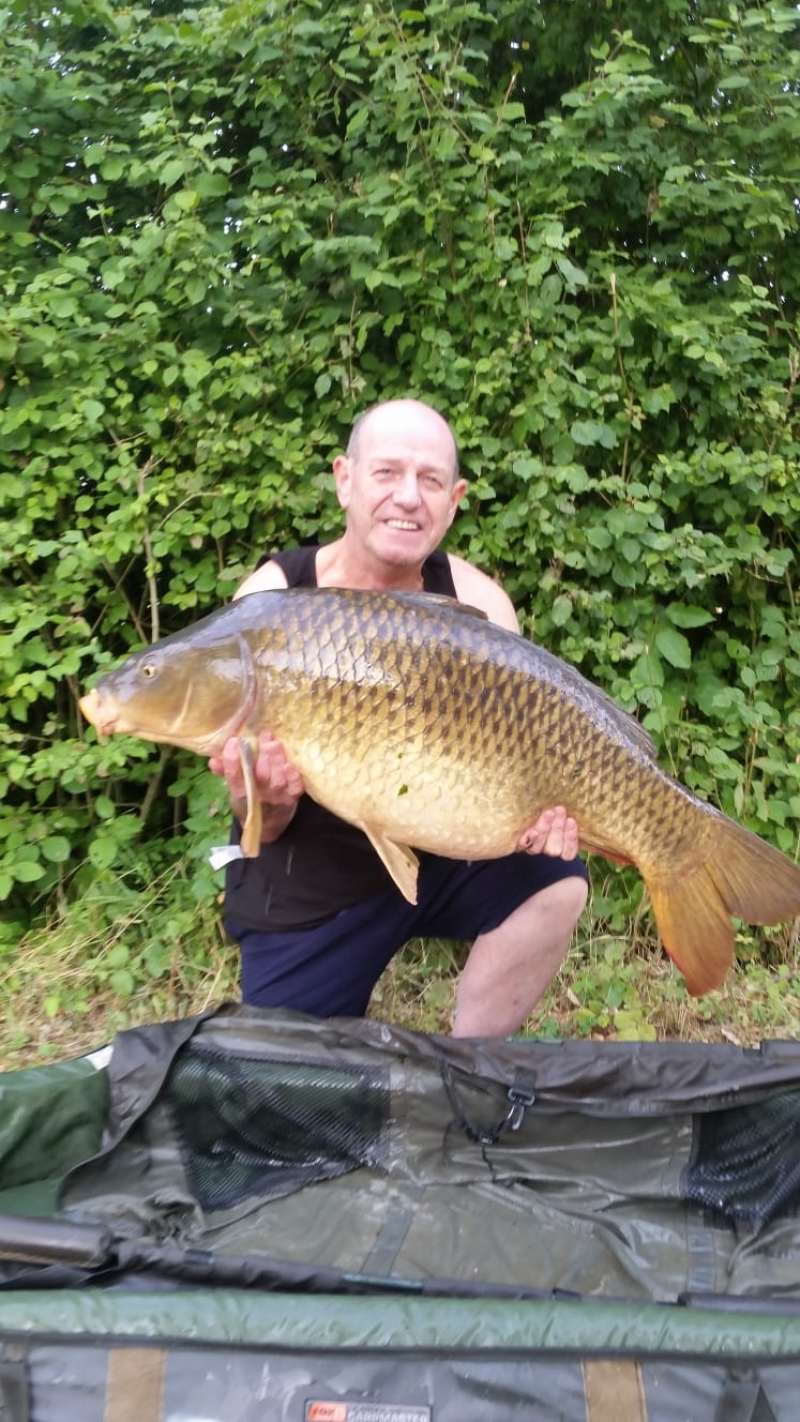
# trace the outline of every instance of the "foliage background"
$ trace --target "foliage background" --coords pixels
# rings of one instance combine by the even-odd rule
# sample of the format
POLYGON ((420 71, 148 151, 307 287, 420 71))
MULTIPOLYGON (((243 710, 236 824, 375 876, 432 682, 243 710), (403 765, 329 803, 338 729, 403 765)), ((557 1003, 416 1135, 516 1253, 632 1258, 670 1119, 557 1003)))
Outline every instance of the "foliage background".
MULTIPOLYGON (((450 544, 505 581, 530 631, 642 717, 680 778, 794 855, 800 818, 800 647, 794 563, 800 517, 798 480, 800 33, 795 5, 698 0, 431 0, 415 9, 383 0, 241 0, 205 6, 70 0, 53 7, 13 0, 0 10, 0 469, 2 485, 0 952, 58 924, 87 931, 97 970, 123 996, 174 975, 176 961, 207 969, 219 882, 204 863, 208 845, 226 840, 227 810, 203 763, 128 741, 99 746, 81 723, 76 700, 98 666, 217 607, 264 549, 331 536, 339 526, 327 471, 355 413, 377 399, 413 392, 452 420, 472 489, 450 544)), ((638 904, 639 884, 623 874, 602 879, 595 910, 616 929, 638 904)))

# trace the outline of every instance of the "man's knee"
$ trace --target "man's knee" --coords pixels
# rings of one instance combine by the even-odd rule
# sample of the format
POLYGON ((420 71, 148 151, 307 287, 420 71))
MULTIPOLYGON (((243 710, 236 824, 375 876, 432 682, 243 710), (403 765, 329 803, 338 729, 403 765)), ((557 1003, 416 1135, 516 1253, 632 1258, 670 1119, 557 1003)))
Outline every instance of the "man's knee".
POLYGON ((578 921, 586 905, 589 887, 587 879, 582 875, 570 875, 557 880, 541 890, 526 902, 533 917, 548 920, 554 926, 561 927, 566 934, 570 934, 578 921))
POLYGON ((586 905, 589 889, 589 883, 585 877, 574 875, 559 881, 554 887, 563 891, 563 901, 565 912, 572 916, 573 926, 577 921, 586 905))

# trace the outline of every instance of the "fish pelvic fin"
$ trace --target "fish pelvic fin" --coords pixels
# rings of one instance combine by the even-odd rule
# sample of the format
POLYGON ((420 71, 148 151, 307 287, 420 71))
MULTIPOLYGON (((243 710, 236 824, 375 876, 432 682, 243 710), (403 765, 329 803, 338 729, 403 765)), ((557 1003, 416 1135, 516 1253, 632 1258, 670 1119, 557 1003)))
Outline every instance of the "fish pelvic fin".
POLYGON ((606 840, 599 831, 593 829, 587 835, 581 826, 579 842, 579 848, 586 853, 598 855, 613 863, 622 866, 632 865, 635 861, 629 854, 624 854, 620 847, 610 840, 606 840))
POLYGON ((261 804, 256 784, 255 769, 255 759, 257 744, 255 737, 240 736, 238 740, 240 759, 245 785, 247 805, 247 812, 241 835, 240 847, 245 857, 254 858, 258 856, 261 846, 262 817, 261 804))
POLYGON ((665 948, 686 978, 688 992, 698 996, 721 985, 733 959, 735 938, 732 915, 749 924, 775 924, 800 914, 800 867, 763 839, 719 813, 718 832, 705 859, 685 877, 667 879, 645 876, 656 920, 665 948))
POLYGON ((382 830, 361 821, 358 826, 366 835, 400 892, 409 903, 416 904, 418 900, 418 879, 419 861, 413 850, 408 846, 391 839, 382 830))

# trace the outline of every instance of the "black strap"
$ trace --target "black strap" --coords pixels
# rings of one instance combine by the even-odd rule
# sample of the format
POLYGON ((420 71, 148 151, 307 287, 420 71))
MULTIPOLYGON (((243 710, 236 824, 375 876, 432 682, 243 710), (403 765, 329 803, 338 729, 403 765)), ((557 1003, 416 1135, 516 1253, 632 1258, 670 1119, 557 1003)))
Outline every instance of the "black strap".
POLYGON ((731 1371, 728 1375, 715 1418, 715 1422, 779 1422, 770 1404, 757 1373, 746 1371, 731 1371))
MULTIPOLYGON (((478 1125, 467 1118, 459 1100, 454 1072, 449 1062, 443 1057, 440 1062, 442 1080, 453 1114, 454 1122, 470 1140, 483 1146, 495 1145, 507 1131, 517 1131, 521 1126, 526 1110, 533 1106, 536 1098, 532 1076, 528 1073, 516 1071, 512 1085, 506 1091, 507 1109, 496 1124, 488 1127, 478 1125)), ((473 1088, 476 1083, 472 1078, 469 1083, 473 1088)))
POLYGON ((3 1360, 0 1364, 0 1422, 30 1422, 30 1400, 27 1370, 25 1361, 3 1360))

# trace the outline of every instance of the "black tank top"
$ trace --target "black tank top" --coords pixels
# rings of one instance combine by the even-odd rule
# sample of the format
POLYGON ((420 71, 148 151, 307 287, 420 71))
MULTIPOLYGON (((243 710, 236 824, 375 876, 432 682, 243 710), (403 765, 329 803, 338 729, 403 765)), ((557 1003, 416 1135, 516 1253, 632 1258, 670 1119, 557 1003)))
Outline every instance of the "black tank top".
MULTIPOLYGON (((225 916, 247 927, 275 932, 314 927, 349 905, 383 892, 393 882, 364 834, 312 800, 309 796, 302 796, 290 825, 274 843, 263 845, 258 858, 234 860, 226 870, 225 916)), ((268 555, 259 562, 275 561, 282 570, 290 587, 316 587, 316 545, 268 555)), ((422 566, 423 588, 426 592, 457 597, 449 560, 442 550, 435 550, 422 566)), ((235 820, 231 840, 238 843, 242 827, 235 820)))

